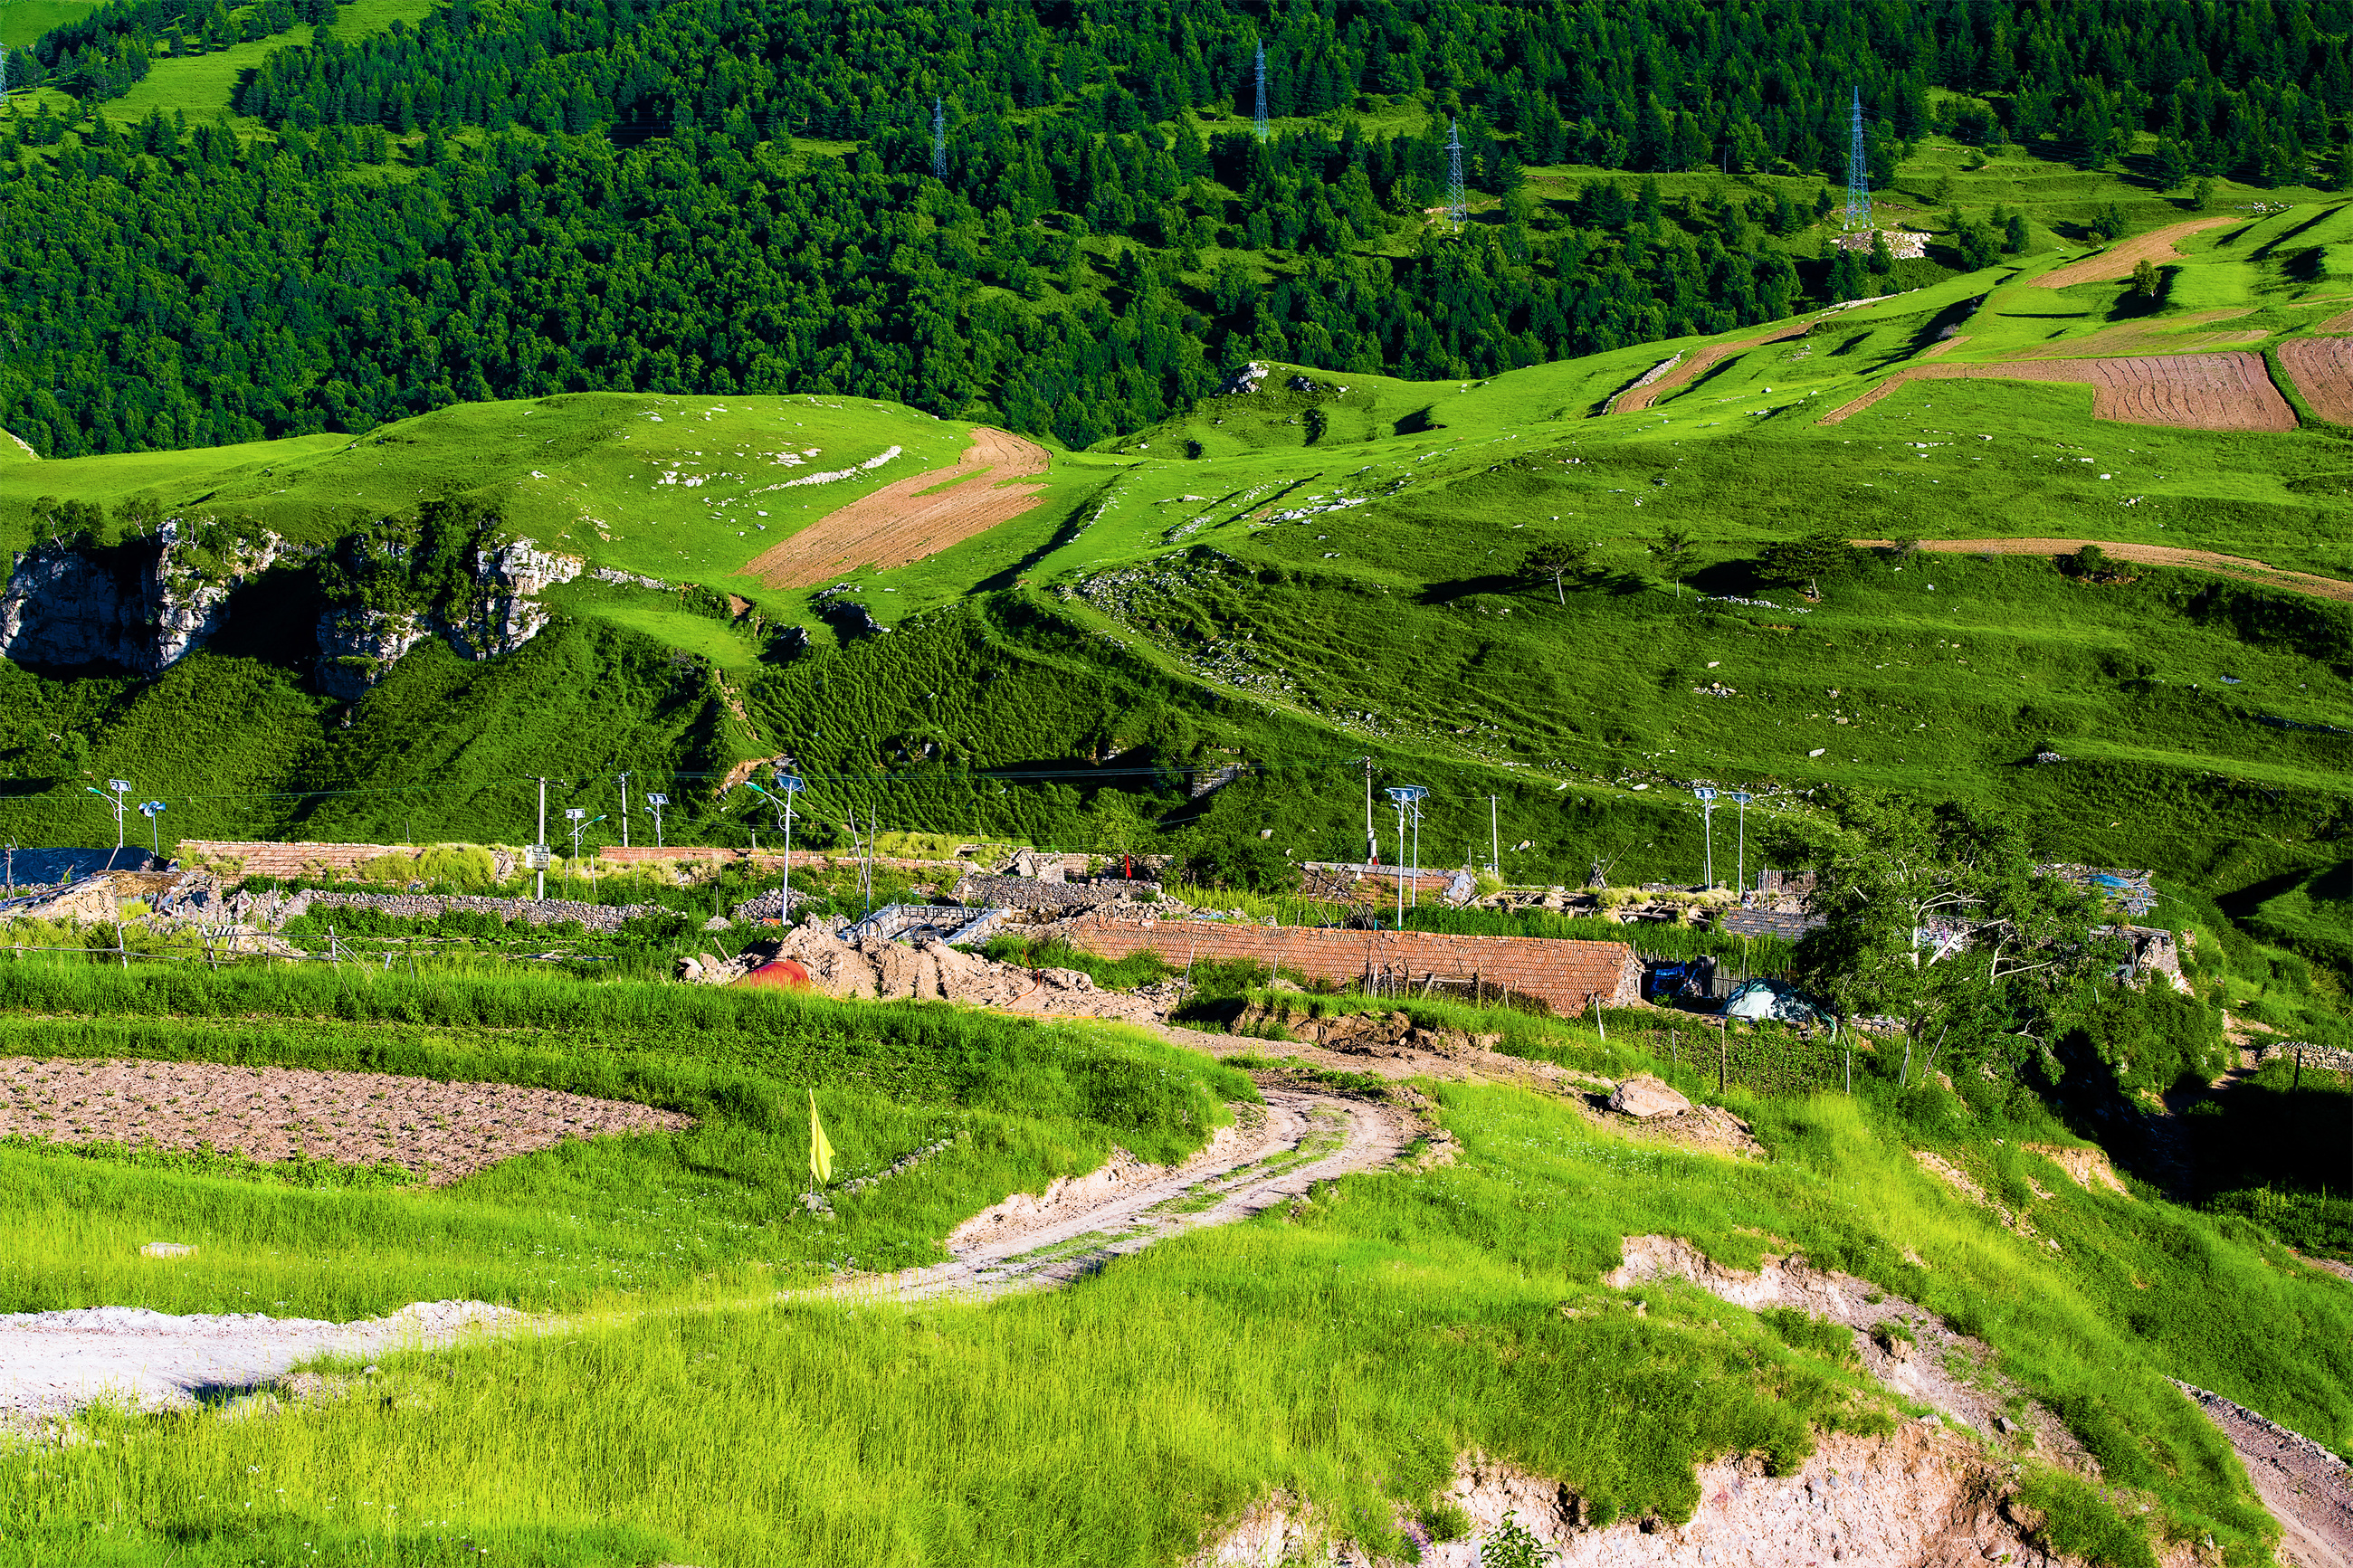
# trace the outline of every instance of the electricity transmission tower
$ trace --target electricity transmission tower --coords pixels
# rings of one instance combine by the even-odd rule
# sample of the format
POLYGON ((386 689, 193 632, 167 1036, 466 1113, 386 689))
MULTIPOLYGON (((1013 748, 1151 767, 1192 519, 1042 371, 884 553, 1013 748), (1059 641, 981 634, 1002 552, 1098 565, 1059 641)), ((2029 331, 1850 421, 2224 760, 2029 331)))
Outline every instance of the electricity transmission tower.
POLYGON ((1256 80, 1254 130, 1256 140, 1264 144, 1270 138, 1266 56, 1262 40, 1258 43, 1256 52, 1256 80))
POLYGON ((1868 228, 1871 223, 1868 155, 1858 86, 1853 94, 1851 124, 1851 144, 1845 222, 1847 229, 1857 231, 1868 228))
POLYGON ((0 107, 5 107, 7 102, 7 50, 5 45, 0 45, 0 107))
POLYGON ((944 101, 935 96, 933 127, 933 151, 932 172, 936 180, 945 183, 947 176, 947 160, 944 132, 944 101))
POLYGON ((1460 141, 1458 122, 1451 118, 1449 141, 1446 145, 1448 159, 1448 185, 1446 213, 1451 227, 1458 232, 1467 225, 1467 202, 1463 167, 1463 149, 1460 141))

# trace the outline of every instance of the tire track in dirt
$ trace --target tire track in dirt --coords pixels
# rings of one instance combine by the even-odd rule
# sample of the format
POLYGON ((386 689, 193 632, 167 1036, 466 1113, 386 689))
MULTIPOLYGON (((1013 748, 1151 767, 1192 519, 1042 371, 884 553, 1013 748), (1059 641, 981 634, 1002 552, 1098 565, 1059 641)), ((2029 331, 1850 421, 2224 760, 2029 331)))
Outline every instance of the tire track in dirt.
POLYGON ((2116 243, 2094 255, 2068 264, 2032 280, 2031 286, 2056 289, 2081 283, 2114 280, 2129 276, 2142 259, 2158 262, 2181 259, 2174 242, 2190 234, 2242 221, 2236 215, 2188 220, 2116 243))
MULTIPOLYGON (((2353 426, 2353 337, 2329 336, 2300 339, 2281 345, 2277 352, 2282 364, 2301 395, 2318 416, 2333 424, 2353 426)), ((2353 319, 2353 312, 2335 320, 2331 322, 2353 319)))
MULTIPOLYGON (((2316 597, 2342 602, 2353 602, 2353 582, 2274 568, 2260 561, 2199 550, 2116 542, 2044 538, 2010 538, 2000 539, 1920 541, 1919 548, 1938 552, 2065 555, 2094 544, 2113 557, 2143 563, 2208 571, 2316 597)), ((1884 540, 1851 540, 1857 548, 1884 547, 1891 542, 1884 540)))
POLYGON ((1045 487, 1010 482, 1045 473, 1050 460, 1045 447, 994 427, 975 426, 971 444, 955 465, 900 479, 837 510, 758 555, 744 569, 775 589, 817 586, 868 564, 882 569, 901 566, 944 550, 1031 510, 1045 487))
POLYGON ((1422 1131, 1412 1117, 1393 1107, 1319 1089, 1269 1083, 1263 1107, 1242 1107, 1235 1128, 1225 1129, 1196 1157, 1175 1167, 1142 1165, 1119 1158, 1088 1176, 1057 1181, 1043 1196, 1015 1195, 958 1226, 949 1238, 950 1262, 837 1283, 820 1293, 916 1301, 949 1297, 976 1300, 1067 1285, 1124 1256, 1188 1229, 1233 1223, 1281 1203, 1306 1196, 1315 1184, 1390 1164, 1422 1131))
POLYGON ((2273 384, 2261 353, 2237 351, 2194 354, 1977 363, 1916 363, 1899 369, 1868 392, 1823 416, 1819 424, 1830 426, 1852 417, 1913 381, 1943 379, 1989 379, 2091 384, 2094 388, 2094 418, 2116 422, 2211 431, 2279 433, 2296 428, 2295 414, 2273 384))

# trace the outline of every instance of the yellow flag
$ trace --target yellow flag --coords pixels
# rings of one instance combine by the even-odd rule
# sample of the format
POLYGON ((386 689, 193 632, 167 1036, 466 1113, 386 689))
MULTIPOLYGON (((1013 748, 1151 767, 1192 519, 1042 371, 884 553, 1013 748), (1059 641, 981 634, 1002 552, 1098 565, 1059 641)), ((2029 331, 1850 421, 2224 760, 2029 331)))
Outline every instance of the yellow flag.
POLYGON ((809 1169, 813 1180, 821 1185, 829 1183, 833 1152, 819 1121, 813 1091, 809 1091, 810 1139, 809 1169))

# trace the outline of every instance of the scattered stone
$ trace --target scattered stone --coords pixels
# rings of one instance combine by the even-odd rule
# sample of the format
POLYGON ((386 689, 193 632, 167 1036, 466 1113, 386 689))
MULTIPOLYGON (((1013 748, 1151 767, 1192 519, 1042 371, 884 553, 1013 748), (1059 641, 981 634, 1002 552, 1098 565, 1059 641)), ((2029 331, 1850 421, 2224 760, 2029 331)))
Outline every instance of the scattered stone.
POLYGON ((144 1257, 162 1258, 193 1256, 198 1249, 193 1245, 166 1242, 150 1242, 142 1247, 141 1255, 144 1257))
POLYGON ((1609 1095, 1609 1110, 1644 1121, 1658 1117, 1679 1115, 1692 1109, 1692 1101, 1653 1075, 1641 1074, 1623 1080, 1609 1095))

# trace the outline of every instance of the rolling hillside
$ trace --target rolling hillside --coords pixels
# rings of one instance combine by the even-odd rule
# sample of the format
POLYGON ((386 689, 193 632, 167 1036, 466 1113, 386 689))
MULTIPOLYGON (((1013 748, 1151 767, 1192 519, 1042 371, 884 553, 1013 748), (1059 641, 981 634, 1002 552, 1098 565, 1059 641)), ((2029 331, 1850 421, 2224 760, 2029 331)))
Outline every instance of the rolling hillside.
POLYGON ((573 773, 719 773, 733 757, 791 749, 827 788, 879 790, 909 827, 1022 831, 1083 847, 1094 788, 1142 789, 1146 815, 1183 822, 1204 810, 1140 768, 1265 767, 1206 804, 1212 825, 1275 835, 1301 858, 1345 853, 1362 837, 1352 758, 1366 752, 1439 787, 1429 826, 1434 858, 1483 848, 1492 792, 1514 877, 1577 880, 1596 855, 1640 876, 1697 874, 1690 780, 1746 784, 1785 804, 1828 784, 1933 788, 2018 809, 2066 856, 2152 865, 2231 889, 2325 864, 2346 816, 2347 623, 2327 585, 2348 572, 2347 437, 2315 411, 2343 396, 2327 330, 2353 301, 2327 260, 2348 208, 2316 205, 2182 225, 2094 259, 2058 250, 1912 292, 1716 337, 1643 346, 1471 382, 1428 384, 1273 367, 1258 387, 1086 452, 1057 452, 1018 515, 965 538, 959 506, 885 488, 957 463, 971 428, 866 400, 575 396, 455 407, 354 437, 16 464, 0 470, 0 526, 30 543, 42 496, 156 510, 313 544, 436 492, 496 501, 509 532, 585 560, 590 573, 546 595, 579 623, 510 668, 418 657, 347 715, 307 690, 301 637, 240 644, 235 626, 155 684, 14 678, 19 837, 90 837, 98 806, 56 763, 69 730, 89 739, 89 765, 171 795, 231 774, 256 790, 400 790, 397 815, 363 793, 301 805, 190 805, 180 831, 250 831, 307 819, 317 831, 492 833, 456 759, 485 744, 433 742, 447 679, 483 693, 601 625, 561 695, 527 679, 518 762, 543 721, 573 773), (707 671, 665 700, 704 705, 693 742, 581 732, 570 693, 603 691, 636 638, 707 671), (878 490, 923 513, 879 559, 932 554, 795 589, 773 561, 804 522, 878 490), (1926 540, 1927 553, 1858 551, 1816 602, 1757 576, 1767 544, 1827 528, 1855 541, 1926 540), (199 689, 275 691, 270 746, 172 720, 199 689), (2094 583, 2053 563, 2084 540, 2257 563, 2145 567, 2094 583), (2102 416, 2092 377, 2121 368, 2190 400, 2153 425, 2102 416), (1588 545, 1589 567, 1556 588, 1518 570, 1537 543, 1588 545), (2254 366, 2259 391, 2198 403, 2211 365, 2254 366), (1068 775, 1008 793, 965 772, 1004 769, 1068 775), (2155 296, 2136 290, 2128 259, 2159 260, 2155 296), (1664 364, 1631 410, 1610 400, 1664 364), (1651 548, 1676 530, 1690 535, 1680 561, 1651 548), (2244 428, 2279 407, 2293 428, 2244 428))

